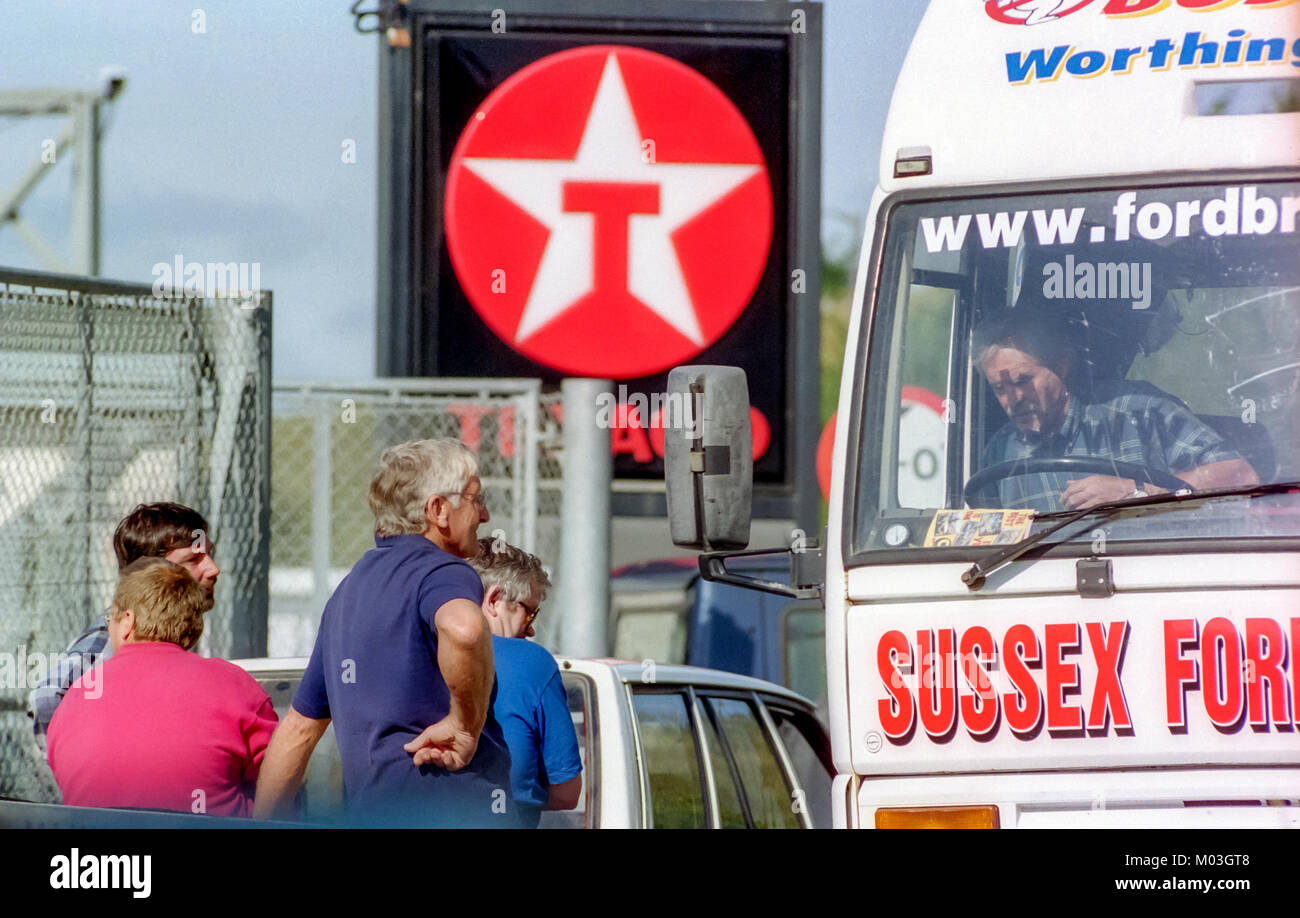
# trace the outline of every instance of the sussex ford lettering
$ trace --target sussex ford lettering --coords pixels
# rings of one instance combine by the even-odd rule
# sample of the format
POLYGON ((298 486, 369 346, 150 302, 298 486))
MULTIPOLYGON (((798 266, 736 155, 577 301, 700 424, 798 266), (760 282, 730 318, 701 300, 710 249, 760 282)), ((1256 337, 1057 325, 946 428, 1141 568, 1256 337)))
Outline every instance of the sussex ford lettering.
POLYGON ((1160 728, 1168 736, 1185 735, 1192 721, 1231 733, 1248 725, 1252 733, 1293 733, 1300 678, 1290 652, 1300 640, 1300 617, 1281 622, 1268 618, 1246 618, 1240 624, 1222 616, 1202 621, 1196 618, 1165 618, 1145 631, 1160 636, 1160 671, 1125 665, 1125 653, 1135 626, 1128 620, 1041 623, 1016 622, 999 629, 982 625, 885 631, 875 644, 875 662, 880 684, 875 707, 882 732, 895 746, 917 741, 946 742, 960 729, 981 742, 1003 733, 1024 742, 1062 737, 1101 738, 1160 728), (1128 686, 1135 682, 1162 691, 1163 707, 1144 723, 1136 724, 1128 686))

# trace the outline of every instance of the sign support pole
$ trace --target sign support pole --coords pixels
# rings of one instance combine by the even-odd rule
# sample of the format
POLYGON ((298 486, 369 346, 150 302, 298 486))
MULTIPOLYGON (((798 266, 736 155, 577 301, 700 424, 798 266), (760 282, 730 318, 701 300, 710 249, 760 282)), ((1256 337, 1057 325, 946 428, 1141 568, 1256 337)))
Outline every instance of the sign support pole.
POLYGON ((550 604, 561 618, 553 651, 579 656, 606 657, 611 651, 608 635, 612 460, 610 430, 598 422, 599 397, 613 389, 611 381, 592 379, 564 379, 561 385, 564 409, 563 424, 564 446, 560 553, 555 600, 550 604))

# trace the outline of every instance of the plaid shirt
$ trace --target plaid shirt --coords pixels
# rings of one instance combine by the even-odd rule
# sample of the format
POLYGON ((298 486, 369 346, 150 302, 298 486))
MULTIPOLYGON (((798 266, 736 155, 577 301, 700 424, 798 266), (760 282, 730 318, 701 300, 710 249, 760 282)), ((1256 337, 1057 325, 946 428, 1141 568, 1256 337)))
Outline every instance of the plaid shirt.
POLYGON ((29 716, 33 718, 33 731, 42 754, 46 754, 46 733, 56 709, 72 685, 86 672, 113 655, 105 616, 101 615, 86 628, 70 645, 51 670, 49 677, 30 692, 29 699, 29 716))
MULTIPOLYGON (((1010 421, 991 438, 983 453, 982 467, 1016 459, 1079 456, 1130 463, 1176 474, 1213 462, 1242 458, 1219 435, 1198 419, 1185 405, 1147 382, 1128 381, 1098 385, 1093 401, 1081 406, 1081 399, 1072 396, 1060 430, 1052 434, 1023 433, 1010 421)), ((1030 508, 1042 513, 1065 510, 1059 498, 1070 481, 1086 477, 1083 473, 1032 473, 1007 477, 998 484, 1003 507, 1030 508)))

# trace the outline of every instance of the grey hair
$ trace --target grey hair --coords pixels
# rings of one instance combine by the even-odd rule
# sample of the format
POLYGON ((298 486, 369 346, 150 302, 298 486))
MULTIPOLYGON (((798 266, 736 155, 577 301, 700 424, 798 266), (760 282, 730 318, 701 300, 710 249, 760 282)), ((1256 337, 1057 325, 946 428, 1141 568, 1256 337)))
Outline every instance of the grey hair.
POLYGON ((1040 310, 1024 308, 1017 310, 1004 310, 985 317, 974 329, 971 352, 977 366, 981 367, 999 349, 1011 347, 1028 352, 1042 364, 1055 372, 1064 368, 1066 376, 1076 363, 1078 345, 1071 341, 1071 336, 1078 336, 1081 332, 1071 328, 1068 317, 1048 314, 1040 310))
POLYGON ((479 473, 478 460, 472 450, 458 439, 444 438, 410 441, 390 447, 383 452, 369 486, 368 500, 375 522, 375 536, 386 536, 423 533, 427 527, 425 505, 434 494, 448 496, 455 508, 470 480, 479 473))
POLYGON ((485 593, 493 586, 500 586, 507 600, 522 602, 528 598, 534 583, 539 591, 539 602, 545 597, 552 584, 539 558, 507 543, 502 538, 480 538, 480 550, 476 556, 466 560, 479 574, 483 581, 485 593))

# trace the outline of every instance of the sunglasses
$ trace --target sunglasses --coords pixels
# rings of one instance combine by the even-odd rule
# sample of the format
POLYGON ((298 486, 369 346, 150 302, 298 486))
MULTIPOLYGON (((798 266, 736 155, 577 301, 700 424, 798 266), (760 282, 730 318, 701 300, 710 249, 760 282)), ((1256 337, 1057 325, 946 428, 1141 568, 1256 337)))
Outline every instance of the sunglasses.
POLYGON ((536 607, 530 607, 526 602, 515 600, 516 604, 525 609, 528 614, 525 625, 525 627, 531 627, 538 616, 540 612, 540 605, 536 607))

